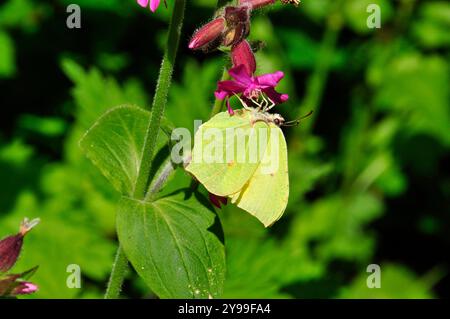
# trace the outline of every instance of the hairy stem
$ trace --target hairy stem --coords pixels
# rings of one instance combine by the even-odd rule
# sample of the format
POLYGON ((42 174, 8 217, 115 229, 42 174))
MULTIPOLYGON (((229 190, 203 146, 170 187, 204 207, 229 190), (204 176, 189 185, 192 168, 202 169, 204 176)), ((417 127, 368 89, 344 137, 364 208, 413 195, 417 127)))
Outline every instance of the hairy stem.
POLYGON ((105 295, 104 296, 105 299, 115 299, 119 297, 122 285, 126 274, 128 269, 128 262, 123 250, 121 246, 119 245, 114 262, 112 270, 105 295))
MULTIPOLYGON (((158 135, 167 99, 169 88, 171 84, 172 77, 181 31, 184 15, 186 0, 175 0, 175 3, 169 28, 167 43, 159 75, 155 94, 152 107, 151 117, 146 131, 142 157, 137 180, 133 194, 134 199, 143 199, 149 183, 153 157, 156 147, 158 135)), ((118 298, 124 278, 128 268, 128 261, 121 246, 119 245, 107 289, 105 295, 105 299, 118 298)))
POLYGON ((160 71, 152 108, 151 118, 147 129, 138 177, 133 195, 137 199, 143 199, 148 186, 152 164, 152 159, 155 151, 157 138, 159 131, 162 118, 167 100, 168 91, 171 84, 173 70, 179 43, 185 8, 185 0, 175 0, 175 4, 169 29, 167 44, 160 71))

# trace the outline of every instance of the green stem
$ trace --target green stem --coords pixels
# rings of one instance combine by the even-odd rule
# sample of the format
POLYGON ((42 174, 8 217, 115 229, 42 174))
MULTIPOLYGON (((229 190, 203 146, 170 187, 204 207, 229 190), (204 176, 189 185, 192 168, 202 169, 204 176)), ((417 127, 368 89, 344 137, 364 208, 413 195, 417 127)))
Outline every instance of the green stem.
MULTIPOLYGON (((133 195, 134 199, 144 199, 149 182, 153 156, 156 148, 156 143, 165 107, 167 101, 167 97, 172 78, 173 70, 179 42, 184 15, 186 0, 175 0, 175 3, 169 28, 168 35, 167 44, 160 71, 153 103, 151 117, 145 135, 143 151, 139 172, 133 195)), ((105 295, 105 299, 117 298, 119 296, 122 284, 128 268, 128 261, 121 246, 119 245, 107 289, 105 295)))
POLYGON ((153 103, 150 121, 147 130, 143 150, 139 172, 133 196, 137 199, 141 199, 145 197, 145 193, 148 187, 148 183, 150 179, 150 173, 152 165, 152 159, 155 151, 157 138, 159 131, 162 118, 167 100, 168 91, 171 84, 172 75, 180 37, 184 14, 185 6, 185 0, 175 0, 175 4, 169 29, 167 44, 161 67, 153 103))
POLYGON ((107 299, 114 299, 118 298, 120 293, 123 282, 128 269, 128 262, 123 250, 120 244, 116 254, 116 255, 112 270, 104 298, 107 299))
POLYGON ((316 117, 320 108, 322 97, 332 60, 337 41, 342 25, 342 18, 338 10, 331 14, 328 20, 327 27, 320 48, 314 72, 308 81, 307 84, 306 94, 301 104, 299 117, 306 114, 310 111, 314 111, 313 115, 302 123, 300 127, 303 131, 308 132, 312 129, 316 117))

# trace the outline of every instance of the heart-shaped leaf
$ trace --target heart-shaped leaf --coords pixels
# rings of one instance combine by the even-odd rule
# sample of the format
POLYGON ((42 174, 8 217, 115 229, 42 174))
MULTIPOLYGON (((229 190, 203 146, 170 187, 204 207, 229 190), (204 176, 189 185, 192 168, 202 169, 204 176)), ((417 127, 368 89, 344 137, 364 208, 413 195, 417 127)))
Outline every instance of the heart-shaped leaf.
POLYGON ((155 293, 161 298, 210 298, 217 297, 222 294, 225 272, 225 259, 224 246, 222 240, 222 230, 218 218, 210 204, 199 194, 180 191, 169 196, 161 198, 153 202, 144 202, 124 197, 120 202, 117 217, 117 224, 119 239, 128 258, 138 273, 155 293))
MULTIPOLYGON (((141 161, 144 139, 151 113, 141 108, 134 106, 120 106, 112 109, 99 118, 95 124, 89 129, 80 141, 80 146, 87 156, 99 169, 102 173, 121 194, 131 196, 135 186, 141 161)), ((157 176, 157 171, 168 157, 169 151, 166 147, 169 141, 167 135, 160 131, 157 142, 157 147, 152 168, 151 176, 157 176)))

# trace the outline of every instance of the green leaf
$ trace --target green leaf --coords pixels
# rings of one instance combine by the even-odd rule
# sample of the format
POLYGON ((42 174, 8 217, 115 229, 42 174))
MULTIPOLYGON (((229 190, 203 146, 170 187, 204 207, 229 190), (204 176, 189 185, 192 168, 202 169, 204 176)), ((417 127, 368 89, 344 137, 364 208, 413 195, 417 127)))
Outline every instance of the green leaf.
POLYGON ((221 240, 222 232, 219 221, 210 204, 200 195, 180 191, 169 196, 161 198, 153 202, 143 202, 124 197, 120 202, 117 217, 117 227, 119 239, 128 258, 138 273, 155 293, 161 298, 211 298, 221 296, 223 287, 225 272, 225 259, 224 246, 221 240), (218 232, 212 233, 216 228, 218 232))
MULTIPOLYGON (((80 145, 82 149, 87 156, 110 182, 121 194, 130 196, 133 194, 142 156, 142 152, 144 141, 144 132, 146 131, 150 117, 150 112, 134 106, 119 106, 109 111, 105 114, 91 127, 80 141, 80 145)), ((164 160, 166 157, 160 152, 168 151, 165 147, 168 143, 168 139, 162 131, 158 136, 158 143, 155 158, 164 160)), ((150 174, 153 176, 160 165, 154 165, 154 171, 150 174)))
POLYGON ((126 81, 121 85, 112 77, 106 76, 97 69, 93 68, 85 70, 73 60, 65 58, 61 62, 61 66, 64 72, 67 76, 74 84, 72 92, 76 106, 75 113, 75 117, 78 125, 85 129, 89 128, 101 115, 115 106, 127 104, 143 106, 148 105, 145 91, 138 81, 131 79, 126 81))

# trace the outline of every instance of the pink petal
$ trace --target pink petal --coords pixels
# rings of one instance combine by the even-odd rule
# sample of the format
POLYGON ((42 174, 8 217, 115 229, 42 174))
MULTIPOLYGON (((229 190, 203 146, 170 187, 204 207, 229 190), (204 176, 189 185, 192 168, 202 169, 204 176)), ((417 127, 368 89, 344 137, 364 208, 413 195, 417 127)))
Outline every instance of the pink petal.
MULTIPOLYGON (((228 112, 230 115, 234 115, 234 113, 233 109, 232 109, 228 98, 226 102, 228 112)), ((225 197, 225 203, 223 204, 226 204, 226 199, 225 197)))
POLYGON ((222 81, 218 82, 218 87, 215 93, 216 98, 222 100, 226 97, 229 96, 243 92, 246 88, 247 87, 235 81, 228 80, 226 81, 222 81))
POLYGON ((150 8, 152 12, 155 12, 158 7, 160 3, 160 0, 150 0, 150 8))
POLYGON ((274 88, 272 86, 271 88, 267 88, 262 91, 276 104, 280 104, 283 103, 287 101, 289 97, 287 94, 283 94, 276 92, 274 88))
POLYGON ((245 66, 241 64, 229 70, 228 72, 236 81, 237 82, 241 84, 241 85, 248 86, 252 84, 252 78, 247 72, 245 66))
POLYGON ((38 287, 34 284, 30 282, 21 282, 18 286, 14 288, 11 294, 12 295, 29 294, 33 293, 38 290, 38 287))
POLYGON ((248 75, 252 76, 256 70, 256 61, 253 53, 249 43, 245 40, 232 48, 231 56, 232 60, 234 66, 244 65, 248 75))
POLYGON ((137 2, 140 6, 145 8, 146 7, 147 7, 149 0, 137 0, 137 2))
POLYGON ((261 86, 274 87, 275 87, 284 76, 284 73, 281 71, 277 71, 273 73, 266 74, 256 77, 256 79, 261 86))

